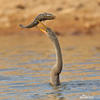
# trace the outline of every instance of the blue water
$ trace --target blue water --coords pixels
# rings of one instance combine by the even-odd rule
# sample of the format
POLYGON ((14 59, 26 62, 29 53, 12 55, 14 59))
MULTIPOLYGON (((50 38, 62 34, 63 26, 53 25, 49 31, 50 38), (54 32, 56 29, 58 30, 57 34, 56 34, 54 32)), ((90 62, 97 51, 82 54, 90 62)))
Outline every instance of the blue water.
POLYGON ((87 100, 100 100, 100 51, 95 49, 95 45, 98 46, 98 40, 92 47, 92 42, 89 42, 90 46, 85 45, 81 46, 76 45, 77 43, 73 44, 73 40, 72 42, 72 46, 69 46, 62 42, 60 43, 65 45, 62 46, 64 65, 63 70, 61 76, 61 85, 57 87, 52 87, 49 83, 49 75, 51 67, 55 64, 56 61, 55 56, 55 51, 53 51, 52 43, 50 48, 48 45, 49 41, 46 44, 44 37, 40 37, 40 41, 34 39, 30 37, 23 37, 23 38, 27 39, 20 42, 19 41, 22 37, 18 37, 14 36, 16 37, 6 37, 6 41, 4 36, 4 40, 0 40, 1 44, 2 44, 0 48, 0 100, 68 100, 85 100, 87 97, 87 100), (86 51, 87 49, 86 50, 81 49, 83 48, 88 48, 88 54, 86 51), (37 42, 38 43, 42 43, 41 44, 36 47, 37 42), (75 45, 74 47, 73 49, 73 45, 75 45), (81 50, 79 53, 80 48, 81 50))

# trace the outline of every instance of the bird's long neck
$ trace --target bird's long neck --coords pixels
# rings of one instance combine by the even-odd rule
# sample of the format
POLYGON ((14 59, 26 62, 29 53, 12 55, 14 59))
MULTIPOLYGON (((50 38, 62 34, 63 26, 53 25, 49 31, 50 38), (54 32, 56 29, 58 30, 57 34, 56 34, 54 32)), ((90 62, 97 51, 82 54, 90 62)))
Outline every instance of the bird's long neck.
POLYGON ((56 61, 57 73, 60 73, 62 69, 63 64, 62 57, 61 49, 59 43, 58 39, 56 38, 58 37, 56 37, 53 42, 55 47, 56 53, 56 61))
POLYGON ((48 36, 51 40, 55 48, 56 52, 56 65, 51 69, 50 78, 50 83, 55 86, 60 85, 60 80, 59 76, 62 70, 63 65, 62 56, 61 50, 58 39, 57 38, 54 32, 49 28, 46 29, 46 30, 48 34, 47 33, 48 36))

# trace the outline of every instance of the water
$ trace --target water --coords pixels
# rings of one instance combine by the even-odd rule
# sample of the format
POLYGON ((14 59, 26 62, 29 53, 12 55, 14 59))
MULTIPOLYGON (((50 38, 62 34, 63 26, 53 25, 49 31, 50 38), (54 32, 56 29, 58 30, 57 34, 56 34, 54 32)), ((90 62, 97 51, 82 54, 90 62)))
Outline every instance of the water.
POLYGON ((55 52, 51 42, 46 36, 30 35, 32 36, 24 35, 14 35, 12 36, 1 36, 0 39, 0 100, 84 100, 88 99, 91 100, 100 100, 100 41, 99 36, 69 36, 59 37, 60 42, 63 54, 63 58, 64 64, 63 70, 61 74, 61 86, 56 87, 52 87, 49 83, 49 75, 51 67, 55 64, 55 52))

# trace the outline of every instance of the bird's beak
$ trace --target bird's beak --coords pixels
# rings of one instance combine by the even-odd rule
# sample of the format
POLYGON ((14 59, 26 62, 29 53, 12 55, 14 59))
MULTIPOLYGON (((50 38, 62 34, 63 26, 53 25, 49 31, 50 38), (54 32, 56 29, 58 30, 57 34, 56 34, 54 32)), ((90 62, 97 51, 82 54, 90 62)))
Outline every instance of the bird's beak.
POLYGON ((38 22, 42 25, 44 29, 41 28, 37 26, 38 29, 42 32, 46 34, 47 33, 46 30, 47 29, 46 25, 45 25, 41 22, 38 20, 38 22))
POLYGON ((42 32, 46 34, 47 32, 43 29, 40 28, 39 30, 42 32))

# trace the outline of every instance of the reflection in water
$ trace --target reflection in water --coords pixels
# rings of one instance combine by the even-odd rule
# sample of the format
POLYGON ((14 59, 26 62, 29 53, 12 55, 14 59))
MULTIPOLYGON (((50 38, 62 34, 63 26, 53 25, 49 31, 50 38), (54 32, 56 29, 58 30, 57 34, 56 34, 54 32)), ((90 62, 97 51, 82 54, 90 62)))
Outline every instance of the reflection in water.
POLYGON ((93 96, 94 100, 98 97, 99 99, 100 95, 100 52, 98 48, 96 47, 99 47, 99 36, 89 37, 75 37, 71 36, 63 37, 59 38, 61 43, 60 42, 62 49, 63 52, 64 66, 61 76, 61 86, 56 87, 52 87, 49 83, 49 73, 52 66, 54 65, 55 61, 55 51, 53 51, 53 49, 52 45, 50 41, 47 41, 47 37, 43 36, 39 37, 39 36, 32 35, 34 36, 16 36, 0 37, 0 44, 1 42, 0 49, 0 100, 52 100, 80 100, 80 97, 84 96, 93 96))

